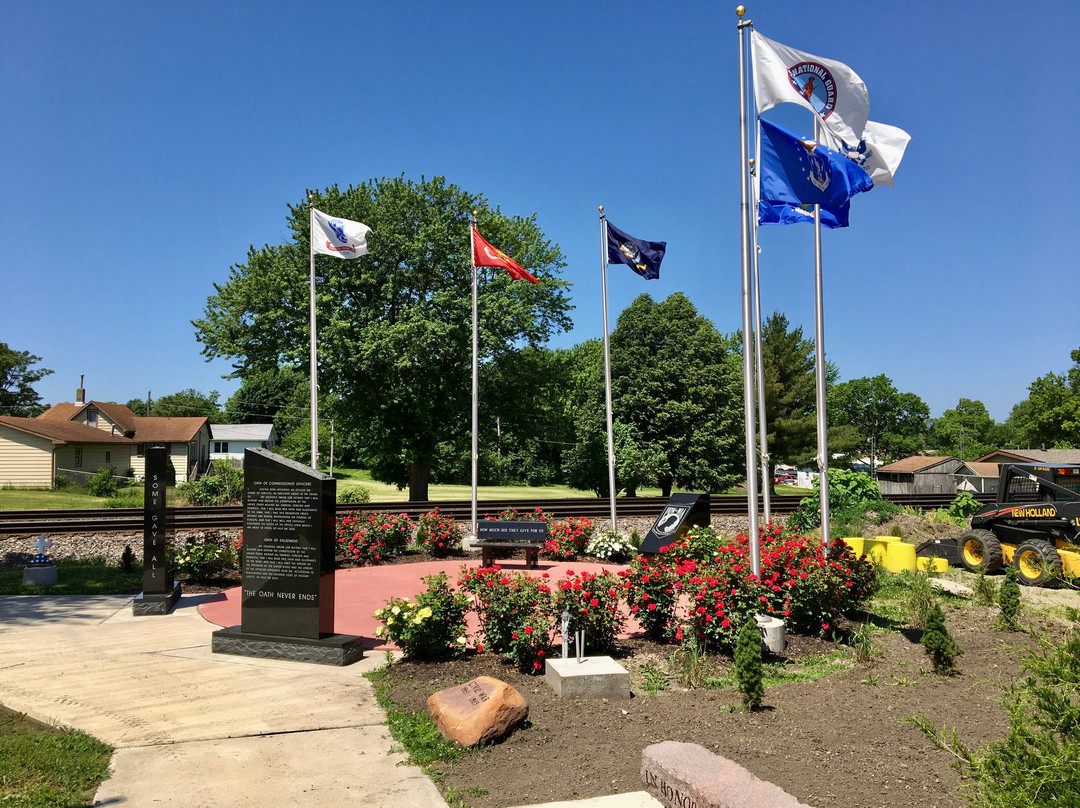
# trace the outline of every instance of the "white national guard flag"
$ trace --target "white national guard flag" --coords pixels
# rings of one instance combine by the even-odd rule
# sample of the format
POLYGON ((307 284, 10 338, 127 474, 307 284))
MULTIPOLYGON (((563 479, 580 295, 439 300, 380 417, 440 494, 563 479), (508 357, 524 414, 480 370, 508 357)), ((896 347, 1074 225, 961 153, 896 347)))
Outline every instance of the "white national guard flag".
POLYGON ((876 186, 893 186, 893 176, 903 157, 908 143, 911 138, 909 134, 898 127, 872 121, 868 121, 860 139, 857 144, 852 145, 826 133, 823 139, 828 146, 841 153, 845 154, 868 173, 876 186))
POLYGON ((753 82, 758 114, 783 102, 800 104, 816 113, 830 132, 847 143, 858 143, 867 123, 869 104, 867 88, 859 76, 845 64, 796 50, 769 39, 753 30, 753 82))
POLYGON ((310 238, 313 253, 329 255, 347 259, 357 258, 368 253, 366 237, 371 228, 364 224, 350 220, 328 215, 312 207, 311 212, 311 231, 310 238))

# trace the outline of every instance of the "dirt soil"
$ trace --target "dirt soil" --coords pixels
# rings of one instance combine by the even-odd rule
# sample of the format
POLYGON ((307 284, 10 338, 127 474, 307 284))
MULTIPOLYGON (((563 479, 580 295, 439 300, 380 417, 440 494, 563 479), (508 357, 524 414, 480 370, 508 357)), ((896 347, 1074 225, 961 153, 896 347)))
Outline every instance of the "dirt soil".
MULTIPOLYGON (((564 700, 557 697, 540 676, 525 676, 490 653, 442 664, 396 663, 390 667, 393 699, 406 710, 424 711, 429 694, 486 673, 515 686, 529 701, 529 722, 502 742, 470 753, 453 766, 437 764, 443 787, 454 786, 472 808, 490 808, 575 799, 643 790, 640 774, 642 748, 664 740, 693 742, 735 761, 808 804, 822 808, 960 808, 966 805, 950 754, 938 750, 904 718, 924 714, 936 728, 952 727, 971 749, 1004 736, 1008 716, 1001 704, 1002 686, 1017 678, 1024 650, 1036 645, 1028 633, 991 630, 996 611, 958 598, 944 603, 949 629, 965 651, 952 678, 933 675, 915 629, 876 634, 877 655, 868 663, 840 662, 836 673, 808 682, 782 684, 766 689, 764 711, 746 713, 735 690, 686 689, 673 679, 665 689, 648 696, 642 674, 646 664, 664 670, 674 648, 632 638, 621 647, 621 663, 630 670, 633 696, 629 701, 564 700)), ((791 637, 787 652, 774 660, 792 663, 841 648, 820 638, 791 637)), ((1047 614, 1024 617, 1025 627, 1059 637, 1068 624, 1047 614)), ((720 676, 729 664, 722 656, 710 673, 720 676)))

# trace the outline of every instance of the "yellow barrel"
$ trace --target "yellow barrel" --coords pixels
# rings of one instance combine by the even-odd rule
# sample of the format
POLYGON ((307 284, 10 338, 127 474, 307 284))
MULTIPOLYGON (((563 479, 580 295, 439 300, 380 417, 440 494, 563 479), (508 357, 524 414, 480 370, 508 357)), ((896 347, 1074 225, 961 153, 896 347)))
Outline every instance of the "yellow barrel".
POLYGON ((899 537, 893 536, 875 536, 875 540, 879 541, 892 542, 900 542, 903 540, 899 537))
POLYGON ((839 540, 847 544, 851 549, 855 556, 858 557, 864 552, 864 539, 861 537, 846 537, 839 540))
POLYGON ((865 539, 863 552, 873 564, 880 566, 885 564, 887 549, 893 542, 886 541, 876 538, 872 539, 865 539))
POLYGON ((890 571, 896 573, 904 571, 914 571, 916 567, 916 550, 915 545, 898 541, 888 543, 885 559, 885 567, 890 571))
POLYGON ((918 570, 938 573, 947 571, 949 567, 948 559, 939 557, 918 557, 916 561, 918 570))

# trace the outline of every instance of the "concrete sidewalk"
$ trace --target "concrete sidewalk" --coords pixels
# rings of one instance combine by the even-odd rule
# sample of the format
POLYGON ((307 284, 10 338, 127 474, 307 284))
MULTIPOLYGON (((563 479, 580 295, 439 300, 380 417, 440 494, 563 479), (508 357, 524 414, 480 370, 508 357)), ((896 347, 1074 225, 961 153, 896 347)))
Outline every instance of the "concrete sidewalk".
POLYGON ((132 617, 130 597, 0 597, 0 703, 40 720, 77 727, 115 747, 110 778, 98 789, 96 805, 176 808, 292 806, 397 806, 445 808, 446 804, 431 781, 416 767, 400 765, 405 755, 388 753, 393 743, 364 672, 382 663, 381 652, 345 668, 210 654, 211 631, 217 628, 197 615, 198 597, 184 597, 169 616, 132 617))

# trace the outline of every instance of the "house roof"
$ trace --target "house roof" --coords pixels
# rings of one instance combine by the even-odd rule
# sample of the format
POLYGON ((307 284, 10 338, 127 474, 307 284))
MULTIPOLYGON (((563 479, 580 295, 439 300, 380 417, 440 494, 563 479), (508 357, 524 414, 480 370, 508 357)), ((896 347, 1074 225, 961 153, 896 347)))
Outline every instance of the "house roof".
POLYGON ((169 443, 190 442, 204 425, 208 425, 208 419, 204 417, 148 417, 132 416, 134 420, 134 440, 141 443, 160 442, 169 443))
POLYGON ((1008 461, 1023 462, 1033 462, 1051 464, 1071 464, 1080 463, 1080 449, 1052 449, 1048 450, 1023 448, 1025 449, 997 450, 981 457, 978 461, 985 461, 989 458, 994 458, 993 462, 1008 461))
POLYGON ((22 432, 51 440, 54 444, 79 443, 118 444, 129 444, 133 442, 124 436, 111 435, 102 430, 74 421, 33 418, 22 418, 6 416, 0 416, 0 426, 5 426, 22 432))
POLYGON ((878 468, 877 472, 896 473, 912 473, 922 471, 951 460, 959 462, 958 458, 947 456, 912 456, 878 468))
MULTIPOLYGON (((71 423, 77 426, 85 426, 72 420, 89 407, 95 408, 123 430, 126 436, 140 443, 186 443, 192 440, 204 424, 209 424, 206 417, 173 417, 137 416, 125 405, 114 402, 89 401, 83 404, 73 403, 55 404, 35 420, 44 420, 50 423, 71 423)), ((96 441, 82 440, 80 442, 109 442, 100 440, 96 441)))
POLYGON ((1000 474, 1000 468, 998 463, 994 462, 985 462, 971 461, 966 464, 972 471, 976 475, 980 477, 998 477, 1000 474))
POLYGON ((212 439, 219 441, 233 440, 238 441, 269 441, 274 428, 273 424, 268 423, 264 424, 259 423, 255 424, 211 424, 210 428, 212 439))

